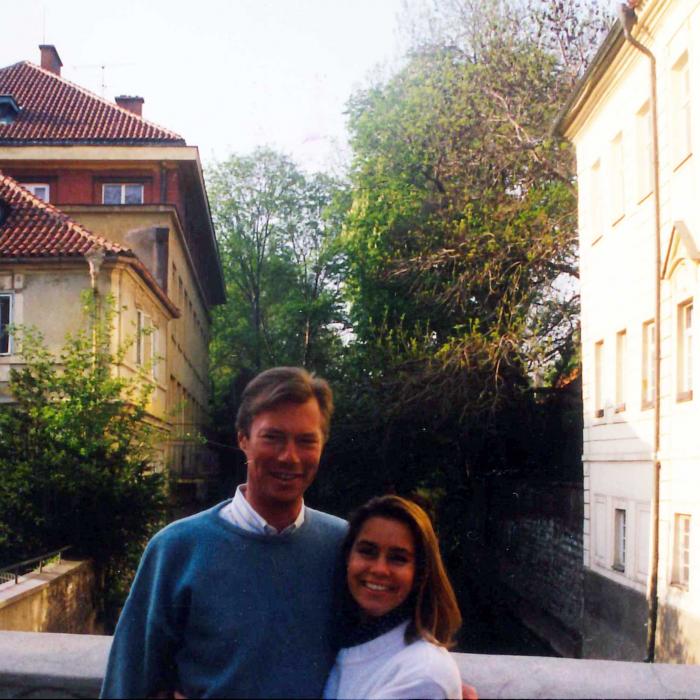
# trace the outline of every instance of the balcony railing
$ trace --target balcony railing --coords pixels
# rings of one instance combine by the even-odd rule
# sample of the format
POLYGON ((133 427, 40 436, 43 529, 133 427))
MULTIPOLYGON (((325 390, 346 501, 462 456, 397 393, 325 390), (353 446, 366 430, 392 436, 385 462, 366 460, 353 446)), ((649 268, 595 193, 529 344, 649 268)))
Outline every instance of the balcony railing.
MULTIPOLYGON (((633 663, 629 662, 541 657, 455 654, 463 679, 475 688, 481 698, 697 698, 700 687, 700 666, 633 663)), ((0 631, 0 698, 16 697, 31 698, 46 697, 83 698, 96 697, 99 691, 111 641, 111 637, 101 636, 0 631)))

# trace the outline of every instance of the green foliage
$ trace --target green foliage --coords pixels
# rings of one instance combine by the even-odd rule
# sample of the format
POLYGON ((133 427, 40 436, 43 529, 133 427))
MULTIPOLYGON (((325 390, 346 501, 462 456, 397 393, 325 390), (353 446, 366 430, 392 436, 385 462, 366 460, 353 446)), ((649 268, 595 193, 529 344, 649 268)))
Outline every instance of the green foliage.
POLYGON ((300 365, 324 373, 340 350, 339 328, 343 327, 344 317, 338 274, 339 251, 337 243, 344 207, 343 190, 340 184, 324 174, 306 175, 288 158, 268 149, 259 149, 249 156, 231 156, 208 171, 208 182, 227 292, 227 304, 215 309, 210 351, 216 410, 228 432, 219 436, 223 442, 233 443, 232 420, 240 390, 249 378, 265 367, 280 365, 300 365))
POLYGON ((37 330, 22 326, 12 329, 23 365, 11 369, 9 389, 15 401, 0 412, 0 560, 6 563, 68 545, 74 548, 71 554, 92 557, 105 583, 105 606, 119 603, 120 587, 127 583, 149 536, 161 520, 164 507, 162 476, 152 471, 154 434, 145 417, 151 388, 146 371, 130 380, 113 369, 122 361, 127 346, 111 349, 111 334, 114 316, 112 300, 105 301, 101 310, 89 290, 84 297, 85 328, 68 337, 56 357, 49 351, 37 330))

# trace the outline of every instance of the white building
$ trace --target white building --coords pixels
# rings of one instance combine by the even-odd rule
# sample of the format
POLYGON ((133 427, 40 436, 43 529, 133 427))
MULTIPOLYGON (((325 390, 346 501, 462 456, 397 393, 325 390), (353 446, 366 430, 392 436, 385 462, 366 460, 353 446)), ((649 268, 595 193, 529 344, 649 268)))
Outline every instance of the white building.
MULTIPOLYGON (((699 343, 693 337, 694 303, 700 292, 700 6, 699 0, 647 0, 636 3, 636 24, 617 21, 562 114, 556 129, 574 143, 578 162, 584 421, 584 656, 635 659, 646 658, 649 627, 657 659, 700 664, 700 428, 699 343), (658 611, 654 610, 655 591, 658 595, 658 611)), ((627 7, 622 15, 634 20, 635 11, 627 7)))

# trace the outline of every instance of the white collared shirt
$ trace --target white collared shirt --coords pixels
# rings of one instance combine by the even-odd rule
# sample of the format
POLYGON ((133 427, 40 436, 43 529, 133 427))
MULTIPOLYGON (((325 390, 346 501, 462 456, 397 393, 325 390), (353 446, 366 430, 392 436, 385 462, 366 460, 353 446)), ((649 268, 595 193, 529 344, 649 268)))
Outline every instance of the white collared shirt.
POLYGON ((303 524, 305 516, 305 506, 303 502, 299 514, 294 522, 281 531, 269 524, 251 505, 244 496, 248 484, 238 485, 233 500, 220 511, 220 516, 232 524, 244 530, 258 534, 271 535, 282 535, 291 534, 303 524))

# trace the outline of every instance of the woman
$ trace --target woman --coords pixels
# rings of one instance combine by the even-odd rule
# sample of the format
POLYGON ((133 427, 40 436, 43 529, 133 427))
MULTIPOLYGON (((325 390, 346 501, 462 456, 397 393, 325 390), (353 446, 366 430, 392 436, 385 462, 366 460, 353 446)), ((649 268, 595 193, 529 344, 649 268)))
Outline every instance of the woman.
POLYGON ((326 698, 462 698, 461 681, 457 667, 447 650, 461 622, 461 616, 440 556, 437 539, 428 516, 417 504, 396 496, 391 495, 372 499, 352 516, 344 547, 344 554, 347 567, 347 593, 339 643, 340 650, 323 692, 326 698))

